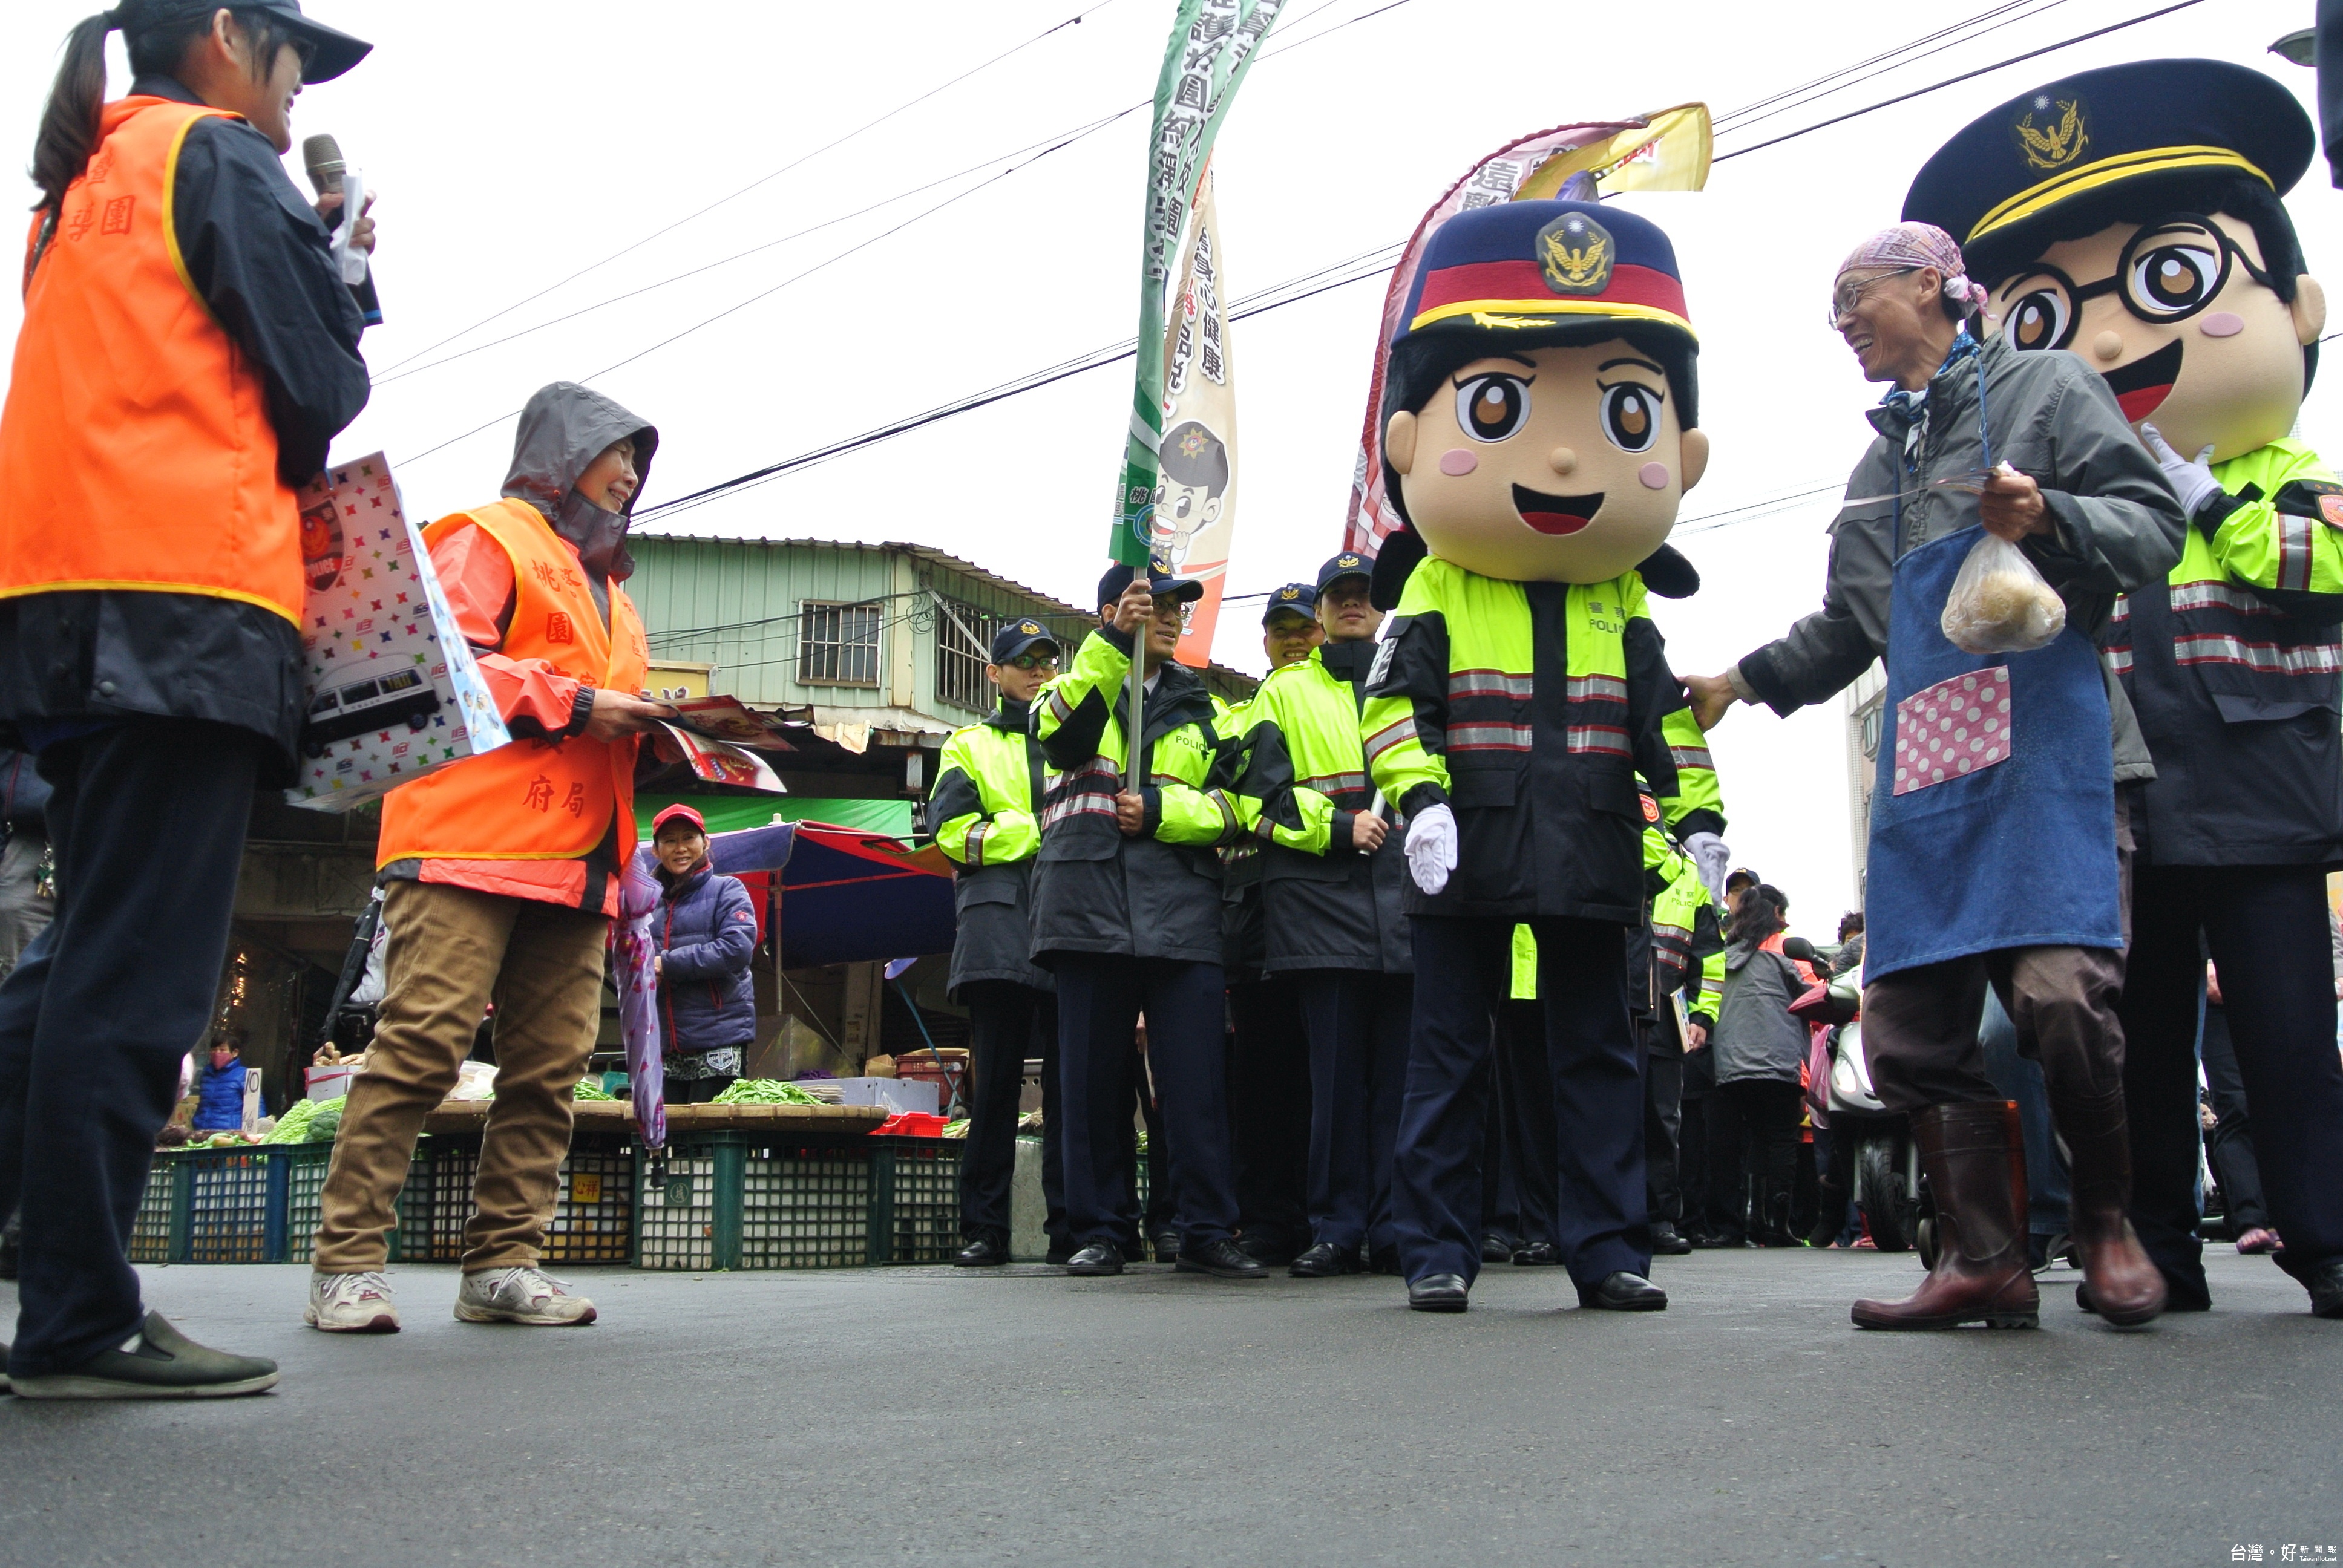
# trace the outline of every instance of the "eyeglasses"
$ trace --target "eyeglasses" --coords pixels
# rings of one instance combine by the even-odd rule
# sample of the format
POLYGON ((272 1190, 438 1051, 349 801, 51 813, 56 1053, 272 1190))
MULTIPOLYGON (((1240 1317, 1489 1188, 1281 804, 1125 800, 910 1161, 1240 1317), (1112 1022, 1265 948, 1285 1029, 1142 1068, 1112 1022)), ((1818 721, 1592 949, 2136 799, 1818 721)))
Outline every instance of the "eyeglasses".
POLYGON ((1881 285, 1892 279, 1922 270, 1916 266, 1903 266, 1865 279, 1839 281, 1834 288, 1825 324, 1827 328, 1836 331, 1840 321, 1857 307, 1865 297, 1881 285))
POLYGON ((1026 653, 1019 655, 1008 661, 1011 666, 1021 670, 1030 671, 1039 668, 1054 669, 1060 665, 1060 656, 1054 653, 1045 654, 1026 653))
POLYGON ((1996 318, 1996 330, 2018 350, 2065 348, 2075 339, 2084 303, 2107 294, 2118 294, 2127 312, 2141 321, 2159 325, 2182 321, 2206 309, 2225 288, 2234 260, 2258 283, 2274 287, 2274 279, 2246 255, 2236 240, 2203 214, 2176 213, 2139 229, 2125 246, 2113 276, 2079 286, 2061 269, 2046 264, 2035 264, 1999 293, 2018 290, 1996 318))

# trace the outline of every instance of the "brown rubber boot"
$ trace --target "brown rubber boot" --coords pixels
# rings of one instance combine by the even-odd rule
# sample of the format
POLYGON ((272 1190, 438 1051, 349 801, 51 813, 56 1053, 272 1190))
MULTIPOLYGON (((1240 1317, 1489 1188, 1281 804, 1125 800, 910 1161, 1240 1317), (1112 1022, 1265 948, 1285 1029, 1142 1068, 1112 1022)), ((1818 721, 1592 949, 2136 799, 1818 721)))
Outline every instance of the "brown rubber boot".
POLYGON ((2112 1326, 2133 1327, 2153 1321, 2167 1306, 2167 1284, 2141 1245, 2126 1214, 2132 1183, 2126 1104, 2120 1091, 2094 1098, 2053 1098, 2054 1121, 2069 1150, 2072 1194, 2070 1227, 2093 1310, 2112 1326))
POLYGON ((1937 1330, 1979 1321, 1993 1328, 2033 1328, 2038 1324, 2038 1295, 2026 1252, 2022 1148, 2015 1129, 2015 1107, 2006 1102, 1987 1101, 1927 1107, 1909 1119, 1936 1204, 1937 1259, 1934 1268, 1913 1296, 1900 1302, 1857 1301, 1851 1316, 1857 1327, 1885 1330, 1937 1330))

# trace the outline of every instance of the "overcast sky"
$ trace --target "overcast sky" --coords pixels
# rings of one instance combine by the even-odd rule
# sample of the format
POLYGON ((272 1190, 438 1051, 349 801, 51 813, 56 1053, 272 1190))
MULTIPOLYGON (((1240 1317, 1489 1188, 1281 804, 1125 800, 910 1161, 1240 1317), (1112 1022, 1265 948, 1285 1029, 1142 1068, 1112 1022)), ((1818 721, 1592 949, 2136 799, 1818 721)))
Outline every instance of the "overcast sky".
MULTIPOLYGON (((336 456, 388 450, 413 510, 427 518, 494 496, 510 447, 511 413, 544 381, 588 378, 661 428, 653 503, 1117 341, 1133 331, 1146 108, 995 179, 1066 134, 1150 98, 1173 9, 1170 0, 641 5, 314 0, 308 11, 378 45, 351 75, 304 93, 294 134, 332 131, 381 195, 379 285, 388 319, 365 343, 378 387, 336 456), (829 151, 816 150, 1088 6, 1085 18, 829 151), (703 216, 646 237, 798 159, 802 162, 703 216), (530 299, 625 246, 638 249, 530 299)), ((1608 6, 1478 0, 1290 1, 1217 144, 1225 296, 1240 297, 1403 237, 1449 180, 1501 143, 1533 129, 1704 100, 1721 115, 1994 7, 1722 3, 1608 6)), ((2173 54, 2228 57, 2263 69, 2308 104, 2313 75, 2264 52, 2310 5, 2211 1, 1716 166, 1704 193, 1623 198, 1671 232, 1703 344, 1701 413, 1716 454, 1676 540, 1707 578, 1700 597, 1654 607, 1679 672, 1713 671, 1817 604, 1833 499, 1870 433, 1861 411, 1876 395, 1819 319, 1835 262, 1862 234, 1894 219, 1917 165, 1966 119, 2041 81, 2092 65, 2173 54), (1831 493, 1700 532, 1703 516, 1826 486, 1831 493)), ((696 509, 674 525, 699 534, 922 541, 1079 604, 1099 573, 1131 390, 1126 361, 696 509)), ((1238 595, 1308 575, 1338 547, 1382 297, 1377 279, 1234 325, 1242 466, 1230 591, 1238 595)), ((1842 710, 1834 703, 1785 720, 1738 709, 1714 736, 1737 857, 1790 893, 1795 924, 1820 936, 1853 896, 1842 710)), ((1720 138, 1719 154, 2157 7, 2155 0, 2026 0, 2000 29, 1720 138)), ((48 53, 88 3, 17 0, 13 48, 0 55, 0 100, 25 161, 54 60, 48 53)), ((2291 201, 2315 272, 2343 255, 2343 204, 2318 164, 2291 201)), ((1257 614, 1223 616, 1216 657, 1258 670, 1257 614)), ((2305 407, 2303 434, 2324 447, 2338 393, 2330 375, 2305 407)), ((0 290, 0 329, 13 342, 19 301, 0 290)))

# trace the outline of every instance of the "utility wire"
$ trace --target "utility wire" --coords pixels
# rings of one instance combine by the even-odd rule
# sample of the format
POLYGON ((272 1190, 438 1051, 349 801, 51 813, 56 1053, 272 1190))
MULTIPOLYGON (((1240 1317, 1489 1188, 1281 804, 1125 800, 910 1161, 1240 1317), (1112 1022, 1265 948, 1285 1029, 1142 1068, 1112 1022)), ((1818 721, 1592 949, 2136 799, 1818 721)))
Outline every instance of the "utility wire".
POLYGON ((1826 75, 1797 87, 1780 92, 1718 116, 1715 123, 1717 132, 1736 131, 1832 95, 2019 22, 2031 20, 2066 0, 2010 0, 1987 10, 1826 75))
MULTIPOLYGON (((739 489, 764 483, 963 413, 967 413, 1131 357, 1135 349, 1129 339, 1124 344, 1097 350, 977 394, 749 472, 639 513, 643 519, 675 514, 739 489)), ((1716 163, 1774 146, 2041 55, 2158 18, 2198 4, 2201 0, 2183 1, 1967 72, 1713 159, 1716 163)), ((1250 308, 1232 308, 1231 319, 1255 315, 1389 271, 1387 265, 1250 308)), ((1363 255, 1396 256, 1403 246, 1397 244, 1363 255)), ((1332 267, 1303 277, 1322 276, 1332 267)))
POLYGON ((858 137, 913 107, 987 70, 1051 35, 1113 4, 1115 0, 1098 0, 1092 5, 984 62, 817 147, 737 189, 513 304, 493 313, 385 368, 391 372, 447 345, 691 222, 819 156, 858 137))
POLYGON ((1841 115, 1765 141, 1714 157, 1713 165, 1767 148, 1996 71, 2192 7, 2202 0, 2178 0, 2178 3, 2060 41, 1841 115))

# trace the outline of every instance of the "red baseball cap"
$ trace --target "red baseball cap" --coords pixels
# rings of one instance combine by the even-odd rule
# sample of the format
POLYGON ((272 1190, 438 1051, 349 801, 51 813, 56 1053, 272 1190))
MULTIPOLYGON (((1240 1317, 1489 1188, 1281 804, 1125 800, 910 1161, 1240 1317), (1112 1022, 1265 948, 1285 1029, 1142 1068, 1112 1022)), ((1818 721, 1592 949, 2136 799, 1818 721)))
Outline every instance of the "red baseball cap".
POLYGON ((680 819, 689 821, 705 836, 707 831, 704 819, 699 812, 689 805, 679 802, 668 806, 657 814, 651 826, 652 836, 656 838, 661 827, 671 820, 680 819))

